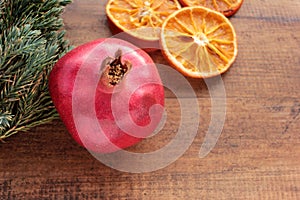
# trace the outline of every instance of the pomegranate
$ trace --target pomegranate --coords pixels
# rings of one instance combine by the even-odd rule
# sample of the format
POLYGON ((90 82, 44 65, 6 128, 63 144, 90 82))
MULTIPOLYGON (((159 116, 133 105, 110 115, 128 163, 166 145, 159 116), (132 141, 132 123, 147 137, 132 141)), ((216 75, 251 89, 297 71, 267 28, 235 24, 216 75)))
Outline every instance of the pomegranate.
POLYGON ((123 40, 114 38, 103 38, 82 45, 74 49, 61 58, 55 65, 49 77, 49 90, 54 104, 59 114, 67 129, 77 143, 94 152, 104 153, 113 152, 133 145, 140 141, 154 132, 160 122, 163 113, 164 99, 164 91, 162 83, 156 67, 151 58, 147 53, 133 45, 123 40))

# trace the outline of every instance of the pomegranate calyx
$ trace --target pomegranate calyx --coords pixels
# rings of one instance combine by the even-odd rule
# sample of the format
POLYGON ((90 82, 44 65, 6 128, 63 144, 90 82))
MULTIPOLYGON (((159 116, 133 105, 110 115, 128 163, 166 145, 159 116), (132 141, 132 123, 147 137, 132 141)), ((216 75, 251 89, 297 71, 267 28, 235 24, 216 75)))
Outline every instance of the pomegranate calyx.
POLYGON ((131 68, 131 64, 130 62, 126 60, 122 62, 122 51, 119 49, 115 54, 115 58, 113 58, 109 57, 105 59, 104 67, 105 67, 101 78, 106 84, 108 86, 113 87, 119 84, 131 68))

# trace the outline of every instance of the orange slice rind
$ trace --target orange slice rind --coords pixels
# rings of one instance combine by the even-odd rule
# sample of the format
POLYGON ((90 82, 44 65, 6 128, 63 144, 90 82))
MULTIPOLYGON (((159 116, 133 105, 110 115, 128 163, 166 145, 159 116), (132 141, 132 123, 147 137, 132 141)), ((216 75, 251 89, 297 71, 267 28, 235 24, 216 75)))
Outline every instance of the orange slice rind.
POLYGON ((109 0, 106 6, 106 13, 108 18, 116 27, 122 31, 127 33, 136 38, 144 40, 159 40, 159 38, 161 27, 165 19, 172 13, 177 10, 181 8, 180 3, 176 0, 109 0))
POLYGON ((243 0, 179 0, 182 5, 187 6, 202 6, 218 11, 222 13, 226 16, 229 17, 233 15, 238 11, 241 6, 243 2, 243 0))
POLYGON ((235 31, 230 21, 225 16, 218 12, 201 6, 194 7, 186 7, 175 12, 166 19, 162 27, 161 36, 161 46, 163 54, 173 67, 185 75, 194 78, 207 78, 221 74, 228 70, 234 61, 237 55, 237 43, 235 31))

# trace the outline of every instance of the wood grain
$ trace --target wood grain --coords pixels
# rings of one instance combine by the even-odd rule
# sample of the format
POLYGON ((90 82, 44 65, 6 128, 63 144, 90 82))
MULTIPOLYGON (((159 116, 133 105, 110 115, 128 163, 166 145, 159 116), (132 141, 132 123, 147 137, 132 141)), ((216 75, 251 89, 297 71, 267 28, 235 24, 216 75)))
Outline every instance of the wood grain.
MULTIPOLYGON (((188 79, 195 91, 199 102, 200 118, 198 133, 192 145, 178 160, 167 167, 150 173, 131 174, 112 169, 102 164, 72 140, 62 122, 57 120, 50 124, 38 127, 27 133, 22 133, 12 137, 0 146, 0 199, 227 199, 300 199, 300 61, 300 2, 295 0, 279 1, 281 0, 265 1, 245 1, 238 13, 231 19, 238 36, 239 51, 237 60, 228 72, 222 76, 226 90, 226 119, 222 134, 216 146, 207 157, 200 159, 198 153, 210 123, 211 111, 211 102, 209 93, 203 80, 188 79)), ((68 38, 72 44, 76 46, 97 38, 111 36, 105 16, 105 1, 97 0, 74 0, 73 4, 69 5, 63 15, 68 38)), ((128 149, 133 152, 149 152, 159 149, 169 143, 176 134, 180 120, 180 107, 175 97, 170 91, 166 91, 166 103, 168 118, 165 126, 161 133, 128 149)), ((151 54, 156 62, 166 64, 159 51, 151 54)), ((190 98, 189 94, 181 91, 185 98, 190 98)))

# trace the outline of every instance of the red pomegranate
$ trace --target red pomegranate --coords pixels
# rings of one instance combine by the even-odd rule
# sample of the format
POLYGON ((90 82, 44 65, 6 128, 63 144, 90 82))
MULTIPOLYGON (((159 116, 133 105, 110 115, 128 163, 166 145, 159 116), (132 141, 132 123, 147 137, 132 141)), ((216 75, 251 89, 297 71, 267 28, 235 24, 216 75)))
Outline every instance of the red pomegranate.
POLYGON ((82 45, 74 49, 61 58, 54 67, 50 75, 49 82, 49 90, 54 104, 60 116, 66 127, 74 139, 81 145, 94 152, 104 153, 113 152, 131 146, 135 144, 155 131, 162 117, 164 102, 164 89, 155 65, 149 55, 142 50, 131 44, 123 40, 112 38, 100 39, 82 45))

